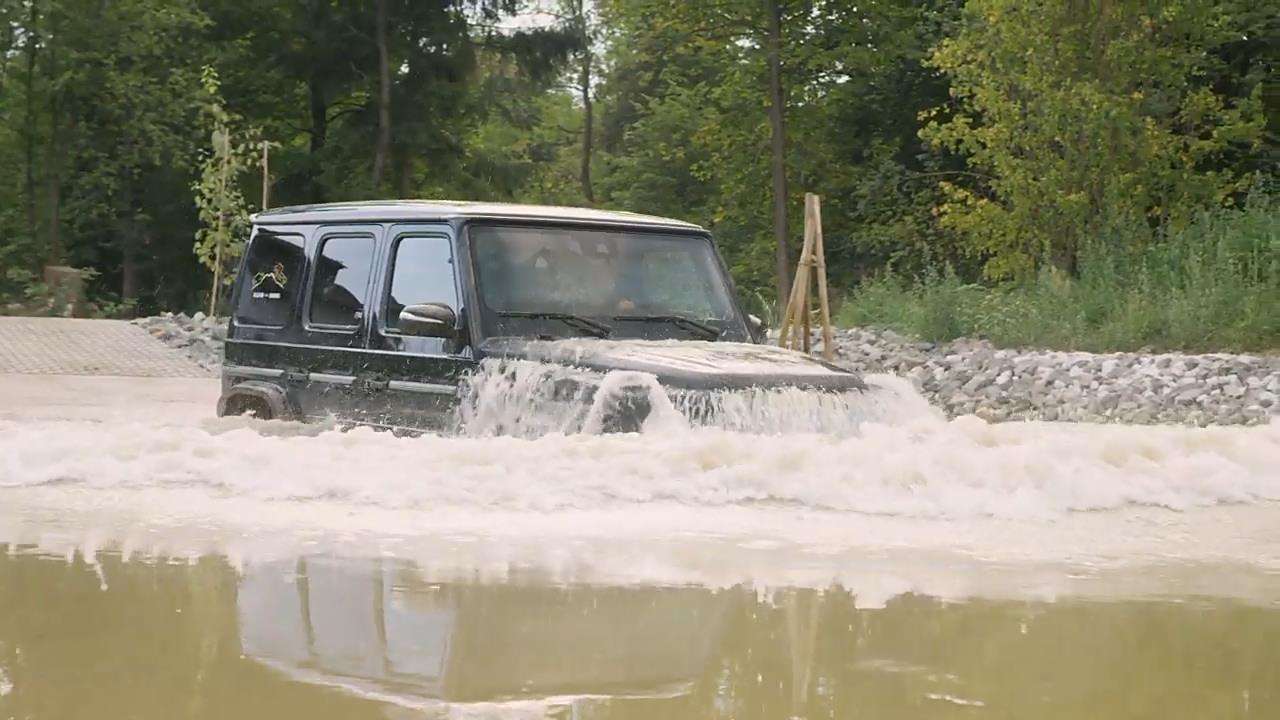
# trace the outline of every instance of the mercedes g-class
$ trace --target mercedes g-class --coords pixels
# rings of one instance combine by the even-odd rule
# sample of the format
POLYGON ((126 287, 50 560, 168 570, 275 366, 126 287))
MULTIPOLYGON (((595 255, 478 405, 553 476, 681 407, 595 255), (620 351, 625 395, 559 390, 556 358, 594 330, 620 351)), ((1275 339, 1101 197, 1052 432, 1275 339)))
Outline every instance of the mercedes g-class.
MULTIPOLYGON (((762 323, 741 310, 725 267, 707 230, 679 220, 600 210, 470 202, 384 201, 278 208, 258 214, 234 284, 218 414, 301 420, 323 417, 390 428, 449 430, 465 424, 469 380, 488 362, 538 363, 573 369, 575 391, 560 394, 587 405, 606 401, 579 387, 617 372, 653 380, 672 392, 693 393, 784 387, 839 393, 864 389, 859 376, 803 354, 763 345, 762 323)), ((627 392, 613 392, 610 408, 583 409, 576 430, 591 416, 602 430, 637 430, 651 410, 650 400, 627 392)))

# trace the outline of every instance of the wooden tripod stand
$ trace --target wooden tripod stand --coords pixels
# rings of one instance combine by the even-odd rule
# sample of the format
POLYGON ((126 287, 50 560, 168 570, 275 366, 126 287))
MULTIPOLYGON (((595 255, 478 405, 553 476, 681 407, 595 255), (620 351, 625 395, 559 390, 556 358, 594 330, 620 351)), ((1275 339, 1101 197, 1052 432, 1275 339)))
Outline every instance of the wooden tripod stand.
POLYGON ((811 336, 811 288, 812 276, 816 273, 820 320, 822 327, 823 357, 828 360, 833 359, 833 344, 829 305, 819 196, 806 192, 805 206, 804 242, 779 334, 779 346, 810 352, 811 336))

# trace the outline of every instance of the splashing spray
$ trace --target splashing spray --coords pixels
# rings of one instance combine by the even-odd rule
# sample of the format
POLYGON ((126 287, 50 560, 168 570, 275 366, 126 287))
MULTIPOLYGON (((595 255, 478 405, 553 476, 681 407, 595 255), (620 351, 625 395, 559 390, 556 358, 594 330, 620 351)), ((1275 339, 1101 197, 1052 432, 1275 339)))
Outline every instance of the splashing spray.
POLYGON ((821 433, 843 436, 855 434, 864 422, 895 423, 938 414, 907 382, 892 376, 869 376, 867 391, 821 392, 792 387, 705 391, 666 388, 652 374, 629 371, 598 373, 564 365, 517 360, 487 360, 466 383, 458 420, 465 434, 475 436, 511 435, 530 438, 551 434, 618 432, 675 432, 692 427, 711 427, 756 434, 821 433))

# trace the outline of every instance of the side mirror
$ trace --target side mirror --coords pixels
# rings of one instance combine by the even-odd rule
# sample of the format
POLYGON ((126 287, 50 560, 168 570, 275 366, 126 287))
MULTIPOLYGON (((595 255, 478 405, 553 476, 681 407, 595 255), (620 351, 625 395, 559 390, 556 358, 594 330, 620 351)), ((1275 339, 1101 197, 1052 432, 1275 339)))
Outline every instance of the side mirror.
POLYGON ((749 326, 750 331, 753 337, 759 343, 766 335, 767 328, 764 321, 759 317, 753 314, 748 314, 746 318, 749 326))
POLYGON ((453 309, 447 305, 439 303, 426 303, 406 306, 399 314, 398 328, 404 335, 453 339, 456 335, 457 315, 453 309))

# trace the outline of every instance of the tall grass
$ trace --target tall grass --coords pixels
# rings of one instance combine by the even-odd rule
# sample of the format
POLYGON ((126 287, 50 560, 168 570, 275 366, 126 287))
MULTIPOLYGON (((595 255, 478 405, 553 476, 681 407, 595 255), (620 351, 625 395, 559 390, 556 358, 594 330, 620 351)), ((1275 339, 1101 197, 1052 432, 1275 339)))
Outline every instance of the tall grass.
POLYGON ((984 337, 999 345, 1106 351, 1152 349, 1202 351, 1280 350, 1280 197, 1253 197, 1245 208, 1203 212, 1185 227, 1152 242, 1147 228, 1134 227, 1098 241, 1083 251, 1075 277, 1048 269, 1029 282, 991 286, 965 282, 947 269, 929 271, 917 278, 906 278, 889 273, 863 283, 845 298, 836 320, 841 324, 884 326, 934 342, 964 337, 984 337))

